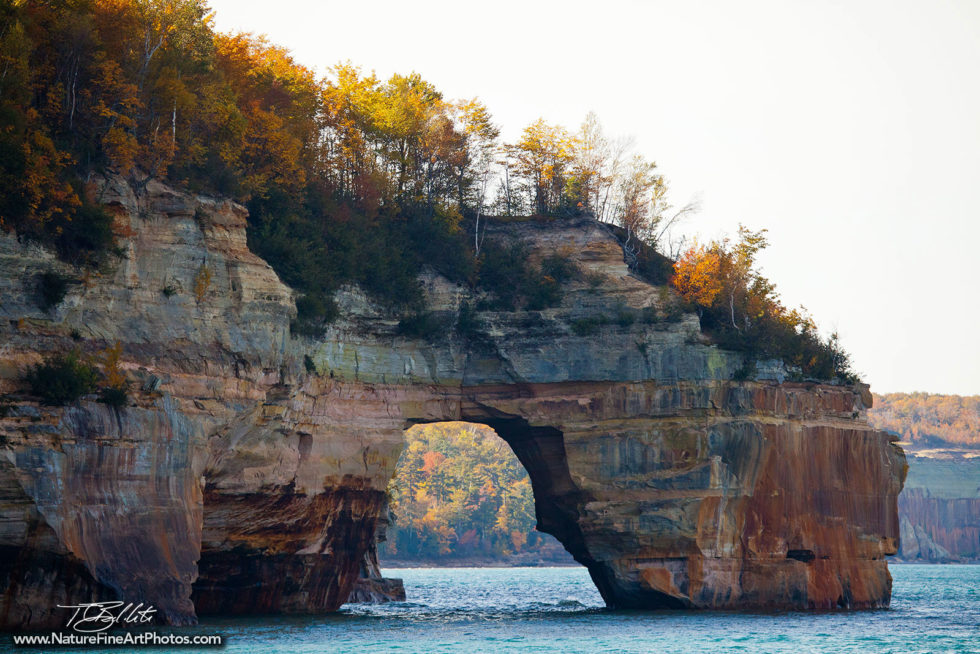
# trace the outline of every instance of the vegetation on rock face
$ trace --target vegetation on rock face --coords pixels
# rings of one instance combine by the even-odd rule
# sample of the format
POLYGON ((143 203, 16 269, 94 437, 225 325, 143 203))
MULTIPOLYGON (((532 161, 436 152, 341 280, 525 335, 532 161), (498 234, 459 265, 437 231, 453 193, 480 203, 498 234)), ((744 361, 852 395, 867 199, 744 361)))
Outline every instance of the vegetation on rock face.
POLYGON ((118 408, 124 407, 129 398, 129 386, 121 367, 122 345, 118 342, 106 348, 98 357, 83 356, 77 348, 63 355, 56 355, 28 369, 24 378, 32 395, 41 399, 46 404, 62 406, 76 401, 85 395, 99 391, 99 402, 118 408), (96 362, 101 365, 101 372, 97 367, 96 362))
POLYGON ((446 335, 449 331, 447 321, 429 312, 421 312, 413 314, 407 316, 400 321, 397 328, 399 335, 414 338, 419 338, 427 340, 435 340, 446 335))
MULTIPOLYGON (((252 35, 215 33, 205 0, 61 0, 3 3, 0 12, 0 228, 51 245, 66 261, 97 265, 113 247, 112 219, 98 204, 91 176, 108 171, 125 176, 138 192, 154 177, 188 189, 231 197, 248 205, 248 247, 267 260, 286 283, 300 292, 295 332, 314 336, 339 313, 332 295, 344 283, 356 283, 378 302, 409 317, 425 314, 419 275, 424 266, 488 294, 485 308, 537 310, 560 303, 563 283, 578 274, 562 255, 532 266, 521 246, 484 242, 487 216, 588 214, 616 225, 629 267, 655 283, 666 284, 672 274, 668 229, 695 207, 671 208, 666 183, 652 162, 630 152, 628 141, 608 138, 594 114, 589 114, 577 131, 535 120, 513 144, 503 144, 488 109, 476 100, 452 101, 416 73, 382 80, 349 64, 335 65, 323 79, 293 60, 286 50, 252 35)), ((737 245, 717 241, 685 256, 678 264, 678 288, 701 309, 702 322, 721 344, 762 356, 780 356, 813 377, 847 376, 846 361, 833 342, 820 342, 809 319, 781 307, 770 284, 752 270, 748 231, 737 245)), ((203 267, 193 291, 200 302, 208 290, 203 267)))
POLYGON ((539 310, 559 304, 562 298, 562 284, 579 276, 580 272, 577 265, 560 255, 550 255, 536 265, 530 263, 528 246, 522 242, 504 245, 489 241, 483 247, 479 263, 478 288, 487 291, 491 299, 486 308, 511 311, 520 309, 539 310))
POLYGON ((212 277, 213 276, 210 268, 205 262, 199 269, 194 280, 194 294, 198 303, 202 302, 205 298, 211 285, 212 277))
POLYGON ((438 423, 414 427, 406 432, 407 446, 400 459, 390 488, 393 522, 387 532, 387 542, 382 544, 382 555, 402 559, 442 559, 456 557, 495 557, 536 550, 554 541, 533 530, 536 524, 532 490, 527 474, 507 444, 488 427, 465 423, 438 423))
POLYGON ((39 278, 38 293, 39 303, 42 308, 47 311, 54 308, 62 302, 68 291, 69 285, 74 281, 70 278, 54 271, 48 271, 41 274, 39 278))
POLYGON ((72 351, 67 354, 56 356, 44 363, 32 367, 27 373, 25 378, 33 395, 40 397, 44 403, 55 405, 63 405, 75 401, 84 395, 94 392, 98 376, 96 369, 90 364, 84 361, 78 351, 72 351))
POLYGON ((937 395, 920 393, 893 393, 874 396, 874 406, 868 413, 869 420, 874 427, 900 433, 903 440, 911 442, 916 448, 945 447, 955 446, 973 448, 980 448, 980 396, 937 395))
POLYGON ((121 367, 122 347, 121 343, 117 341, 114 345, 110 346, 102 353, 103 375, 103 385, 100 391, 99 401, 105 404, 118 409, 126 405, 129 398, 129 393, 128 383, 121 367))

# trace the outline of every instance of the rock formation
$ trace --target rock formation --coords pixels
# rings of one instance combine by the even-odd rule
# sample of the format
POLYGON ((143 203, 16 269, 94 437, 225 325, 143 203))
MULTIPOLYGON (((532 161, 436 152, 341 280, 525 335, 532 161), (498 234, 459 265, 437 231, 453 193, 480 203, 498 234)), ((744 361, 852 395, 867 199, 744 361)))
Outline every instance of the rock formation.
MULTIPOLYGON (((870 428, 862 416, 871 399, 867 389, 788 381, 778 364, 761 365, 752 379, 733 381, 744 368, 741 356, 706 343, 694 314, 666 321, 671 294, 631 275, 609 228, 589 219, 496 224, 488 238, 526 240, 535 256, 559 250, 571 256, 589 274, 567 285, 561 306, 541 311, 480 312, 470 331, 450 329, 430 340, 400 337, 397 319, 351 287, 337 294, 343 315, 317 340, 290 336, 294 295, 246 245, 244 209, 232 203, 183 194, 152 181, 140 194, 115 177, 94 189, 115 216, 125 255, 105 271, 82 275, 37 247, 0 235, 0 395, 7 395, 0 427, 1 623, 8 628, 61 626, 66 616, 55 605, 110 597, 153 604, 167 623, 187 624, 197 615, 334 611, 351 592, 385 503, 385 489, 402 446, 402 431, 412 424, 453 419, 487 423, 509 442, 532 477, 540 529, 555 535, 590 572, 607 603, 617 607, 854 608, 886 606, 891 592, 885 556, 896 552, 900 530, 895 503, 904 477, 904 455, 888 435, 870 428), (88 398, 66 408, 40 405, 24 393, 23 371, 47 355, 76 347, 93 356, 118 341, 132 390, 130 405, 118 411, 88 398), (80 277, 59 306, 45 312, 36 300, 39 275, 53 269, 80 277), (598 334, 581 325, 602 325, 598 334)), ((425 278, 429 307, 450 325, 472 293, 434 275, 425 278)))
POLYGON ((905 561, 933 562, 980 561, 980 456, 975 452, 964 452, 933 450, 920 452, 910 456, 908 479, 898 501, 901 531, 901 548, 899 555, 905 561))
POLYGON ((382 603, 392 601, 406 601, 406 593, 401 579, 383 577, 380 567, 377 545, 386 540, 386 532, 389 522, 389 511, 383 510, 378 520, 375 535, 369 545, 361 564, 360 570, 347 601, 353 603, 382 603))

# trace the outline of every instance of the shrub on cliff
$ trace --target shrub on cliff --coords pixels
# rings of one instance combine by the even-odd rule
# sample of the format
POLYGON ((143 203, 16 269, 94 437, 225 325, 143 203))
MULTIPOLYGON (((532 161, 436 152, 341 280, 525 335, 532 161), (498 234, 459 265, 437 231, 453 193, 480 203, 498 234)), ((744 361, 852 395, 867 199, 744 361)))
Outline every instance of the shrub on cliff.
POLYGON ((99 402, 117 409, 124 407, 128 402, 129 397, 128 392, 125 388, 106 387, 99 390, 99 402))
POLYGON ((603 315, 595 317, 584 318, 573 320, 570 325, 571 331, 577 336, 592 336, 598 334, 603 326, 609 323, 608 318, 603 315))
POLYGON ((48 311, 61 303, 66 295, 69 287, 73 280, 71 278, 54 271, 46 271, 40 275, 38 285, 38 301, 42 309, 48 311))
POLYGON ((489 308, 496 310, 539 310, 558 305, 563 298, 562 287, 563 283, 581 276, 578 266, 569 260, 570 254, 558 253, 545 257, 538 266, 530 263, 528 246, 524 243, 502 244, 488 240, 481 250, 476 287, 485 291, 492 297, 489 308))
POLYGON ((397 327, 398 334, 409 338, 418 338, 433 341, 448 334, 450 326, 447 319, 441 318, 430 312, 417 312, 409 315, 401 319, 397 327))
POLYGON ((75 401, 84 395, 94 392, 98 376, 95 368, 81 359, 81 355, 76 349, 64 355, 58 355, 43 363, 35 366, 28 370, 25 379, 29 386, 31 394, 39 398, 46 404, 64 405, 75 401))
POLYGON ((82 265, 96 266, 104 262, 109 255, 121 256, 121 252, 116 247, 112 218, 103 207, 84 201, 69 219, 54 227, 48 226, 48 233, 52 243, 63 260, 82 265))
POLYGON ((117 341, 114 345, 110 346, 102 353, 103 377, 104 384, 99 393, 99 401, 118 410, 127 404, 129 397, 129 389, 125 374, 121 366, 121 361, 123 349, 121 342, 117 341))

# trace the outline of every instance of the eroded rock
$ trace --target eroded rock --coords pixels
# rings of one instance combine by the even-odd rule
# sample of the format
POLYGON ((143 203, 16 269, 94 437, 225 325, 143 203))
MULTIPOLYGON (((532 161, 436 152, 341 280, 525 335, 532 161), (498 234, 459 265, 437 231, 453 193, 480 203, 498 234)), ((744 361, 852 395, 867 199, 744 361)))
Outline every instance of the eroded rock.
POLYGON ((898 500, 898 507, 901 520, 902 539, 900 555, 904 561, 937 562, 970 561, 980 560, 980 457, 971 452, 933 450, 919 453, 909 457, 909 473, 907 483, 898 500))
MULTIPOLYGON (((126 254, 108 274, 88 274, 55 309, 45 312, 36 304, 36 276, 51 269, 81 276, 42 250, 0 234, 0 394, 9 394, 13 407, 0 422, 0 549, 7 554, 0 619, 6 628, 60 626, 66 618, 51 607, 100 597, 149 602, 172 624, 192 623, 197 615, 335 611, 351 594, 384 507, 384 493, 411 423, 461 419, 489 424, 511 444, 533 480, 540 529, 554 534, 589 571, 606 600, 613 606, 825 608, 885 606, 891 594, 885 557, 898 548, 896 502, 906 468, 901 450, 863 419, 867 389, 784 382, 788 372, 776 363, 763 364, 752 381, 732 381, 743 360, 703 341, 697 318, 616 320, 625 307, 637 316, 665 316, 670 294, 631 275, 608 228, 589 219, 491 225, 491 238, 527 240, 536 256, 562 249, 591 275, 566 285, 562 305, 542 311, 480 312, 475 333, 451 332, 426 342, 398 336, 397 320, 352 287, 337 294, 343 315, 318 341, 289 335, 295 298, 269 267, 246 248, 244 209, 232 203, 182 194, 152 181, 139 196, 120 179, 109 179, 100 193, 113 212, 126 254), (26 366, 75 346, 92 355, 119 341, 133 400, 119 412, 86 397, 71 408, 42 407, 25 394, 20 378, 26 366), (579 321, 599 318, 600 333, 582 333, 579 321), (210 281, 202 291, 196 281, 205 267, 210 281)), ((471 292, 430 275, 425 280, 430 308, 451 321, 471 292)))

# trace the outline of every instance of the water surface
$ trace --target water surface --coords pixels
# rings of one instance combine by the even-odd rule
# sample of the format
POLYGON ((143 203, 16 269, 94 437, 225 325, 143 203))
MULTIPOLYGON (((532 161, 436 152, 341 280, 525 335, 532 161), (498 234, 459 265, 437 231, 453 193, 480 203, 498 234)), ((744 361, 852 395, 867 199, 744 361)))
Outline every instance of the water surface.
POLYGON ((204 625, 228 636, 227 652, 487 652, 707 652, 980 652, 980 566, 892 565, 894 583, 892 609, 860 612, 752 614, 729 612, 607 611, 585 568, 484 568, 388 569, 385 576, 403 577, 410 601, 380 605, 348 605, 334 616, 211 621, 204 625))
POLYGON ((606 610, 584 567, 535 568, 469 568, 387 569, 386 576, 403 577, 409 601, 379 605, 346 605, 338 614, 323 616, 206 619, 199 627, 179 633, 222 633, 226 638, 226 648, 200 651, 239 653, 395 652, 399 653, 476 652, 788 652, 980 652, 980 565, 892 565, 894 581, 892 609, 878 611, 762 614, 728 612, 612 611, 606 610))

